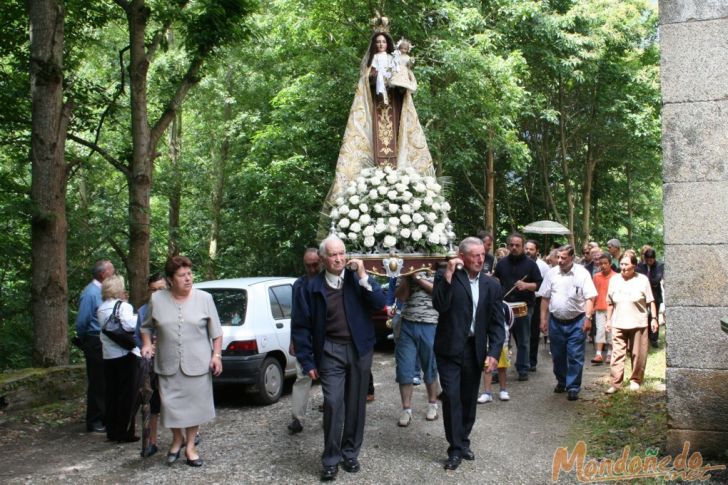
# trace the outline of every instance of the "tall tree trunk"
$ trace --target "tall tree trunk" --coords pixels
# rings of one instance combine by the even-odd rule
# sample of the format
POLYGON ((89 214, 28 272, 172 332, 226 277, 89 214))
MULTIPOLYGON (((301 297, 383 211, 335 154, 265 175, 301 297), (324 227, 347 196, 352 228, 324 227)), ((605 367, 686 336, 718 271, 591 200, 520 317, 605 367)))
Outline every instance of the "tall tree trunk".
POLYGON ((495 171, 494 166, 493 133, 492 129, 488 129, 488 136, 487 161, 485 177, 485 190, 487 201, 485 211, 485 230, 495 237, 494 229, 495 231, 495 171))
POLYGON ((633 246, 633 215, 632 192, 632 179, 631 168, 628 163, 625 167, 625 170, 627 182, 627 228, 628 232, 627 237, 628 246, 631 247, 633 246))
POLYGON ((151 129, 148 122, 147 99, 147 77, 149 65, 145 47, 145 33, 149 11, 143 0, 133 0, 126 8, 130 38, 130 87, 132 134, 133 145, 131 167, 128 183, 129 197, 129 255, 127 268, 130 284, 130 301, 136 306, 140 305, 146 297, 146 282, 149 270, 150 208, 150 195, 152 179, 152 169, 154 145, 151 144, 151 129))
POLYGON ((565 193, 567 204, 567 215, 568 227, 571 233, 568 237, 570 244, 574 245, 574 202, 573 191, 569 171, 569 166, 567 157, 566 140, 565 112, 564 99, 564 93, 563 82, 559 76, 559 99, 558 103, 559 117, 560 160, 562 167, 565 193))
POLYGON ((30 22, 30 74, 32 105, 32 123, 30 156, 32 169, 31 198, 34 204, 31 223, 32 241, 32 264, 31 307, 34 329, 33 362, 41 367, 68 364, 67 275, 66 266, 67 222, 65 208, 67 179, 65 157, 65 144, 71 105, 63 103, 63 74, 64 10, 62 2, 51 0, 35 0, 27 3, 30 22))
POLYGON ((588 142, 584 175, 584 179, 582 195, 582 208, 583 212, 582 219, 582 244, 589 241, 590 237, 591 226, 590 226, 592 198, 592 189, 595 167, 597 162, 594 156, 591 142, 588 142))
POLYGON ((224 134, 221 144, 219 157, 212 157, 218 160, 214 167, 214 181, 212 198, 211 217, 211 231, 209 249, 210 264, 208 268, 208 279, 216 279, 216 268, 217 250, 220 232, 221 212, 224 194, 224 190, 226 178, 226 167, 228 160, 230 148, 229 128, 229 124, 232 119, 232 101, 234 93, 234 87, 232 83, 233 70, 229 69, 226 74, 226 87, 227 95, 223 112, 223 120, 224 134))
POLYGON ((169 198, 169 221, 168 256, 175 256, 179 254, 179 242, 178 242, 180 223, 180 213, 182 194, 182 173, 179 161, 180 157, 182 130, 182 111, 181 108, 173 120, 169 130, 169 148, 171 167, 170 172, 168 176, 172 179, 169 198))

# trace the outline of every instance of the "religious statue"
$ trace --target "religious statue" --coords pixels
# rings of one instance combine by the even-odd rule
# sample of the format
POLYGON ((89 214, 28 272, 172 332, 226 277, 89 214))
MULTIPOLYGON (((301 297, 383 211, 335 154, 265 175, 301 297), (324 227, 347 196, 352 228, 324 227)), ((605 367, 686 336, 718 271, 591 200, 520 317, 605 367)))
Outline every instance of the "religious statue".
POLYGON ((327 214, 334 200, 343 192, 348 184, 358 176, 363 169, 388 166, 400 170, 411 168, 423 176, 435 176, 430 152, 412 100, 412 94, 418 86, 411 68, 413 63, 410 57, 411 43, 403 39, 399 44, 396 52, 394 43, 388 31, 389 27, 387 17, 380 17, 360 66, 360 75, 338 158, 334 182, 328 196, 324 210, 327 214))

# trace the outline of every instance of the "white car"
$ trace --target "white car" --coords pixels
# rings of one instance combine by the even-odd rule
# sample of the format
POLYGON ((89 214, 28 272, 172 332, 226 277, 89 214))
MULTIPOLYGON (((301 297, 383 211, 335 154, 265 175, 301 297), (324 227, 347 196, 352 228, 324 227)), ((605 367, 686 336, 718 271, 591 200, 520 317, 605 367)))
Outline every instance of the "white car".
POLYGON ((289 354, 292 296, 292 288, 295 278, 285 277, 250 277, 202 282, 193 286, 211 294, 215 302, 223 330, 222 359, 223 373, 214 379, 215 383, 247 385, 248 390, 256 393, 259 401, 264 404, 271 404, 278 401, 282 393, 285 379, 296 376, 295 358, 289 354))

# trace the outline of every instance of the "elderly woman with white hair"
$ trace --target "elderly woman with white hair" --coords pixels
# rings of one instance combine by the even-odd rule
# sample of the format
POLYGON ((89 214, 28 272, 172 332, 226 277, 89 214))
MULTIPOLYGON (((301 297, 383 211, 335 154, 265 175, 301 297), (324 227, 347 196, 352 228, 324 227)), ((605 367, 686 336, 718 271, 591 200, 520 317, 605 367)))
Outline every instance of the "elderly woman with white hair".
MULTIPOLYGON (((105 397, 107 437, 109 441, 124 442, 133 442, 139 439, 134 433, 135 425, 132 409, 135 395, 136 370, 139 364, 140 352, 138 346, 128 350, 115 342, 102 331, 100 337, 104 362, 104 374, 106 385, 105 397)), ((106 328, 113 314, 117 315, 122 329, 133 334, 136 325, 137 317, 131 304, 126 301, 125 281, 121 276, 115 275, 107 278, 102 282, 102 302, 97 311, 97 317, 102 329, 106 328)))

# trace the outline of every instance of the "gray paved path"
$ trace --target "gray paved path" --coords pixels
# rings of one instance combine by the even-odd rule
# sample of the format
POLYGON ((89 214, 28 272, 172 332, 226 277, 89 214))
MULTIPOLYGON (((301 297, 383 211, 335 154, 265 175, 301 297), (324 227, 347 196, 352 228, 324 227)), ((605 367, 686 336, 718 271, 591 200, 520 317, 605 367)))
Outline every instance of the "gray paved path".
MULTIPOLYGON (((601 387, 588 384, 579 402, 568 402, 565 395, 552 393, 554 383, 547 350, 541 349, 539 370, 526 382, 516 382, 514 369, 510 369, 510 402, 495 402, 479 406, 478 417, 472 436, 472 447, 478 459, 465 463, 455 472, 445 472, 442 467, 447 448, 441 419, 429 423, 424 418, 426 397, 423 385, 415 388, 413 422, 408 428, 398 428, 399 394, 394 379, 393 352, 376 352, 374 367, 377 400, 368 406, 364 445, 360 458, 362 469, 358 474, 348 474, 341 470, 336 482, 345 484, 406 483, 449 483, 538 484, 550 482, 551 460, 556 447, 565 445, 570 427, 580 413, 589 413, 590 398, 601 387)), ((80 425, 35 435, 2 447, 0 458, 0 483, 318 483, 319 458, 322 447, 321 414, 315 409, 322 400, 320 386, 315 386, 304 433, 291 437, 285 429, 289 419, 290 394, 274 405, 260 408, 244 398, 225 394, 218 402, 218 416, 214 423, 204 427, 200 454, 207 461, 204 467, 195 470, 181 462, 170 468, 164 464, 164 451, 146 460, 139 458, 137 445, 110 445, 103 436, 84 433, 80 425)), ((586 364, 585 382, 589 383, 606 373, 606 368, 586 364)), ((170 434, 166 431, 160 436, 160 450, 169 446, 170 434)))

